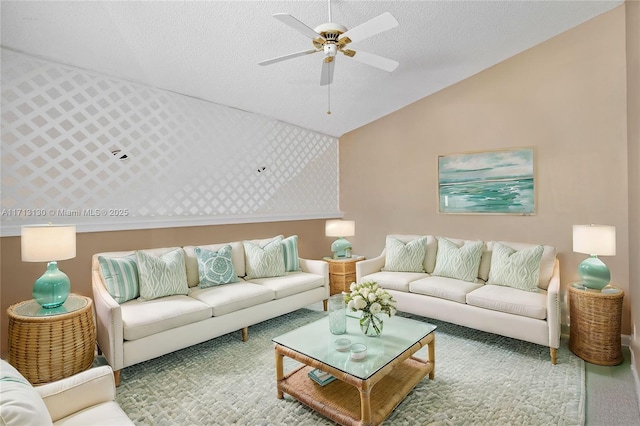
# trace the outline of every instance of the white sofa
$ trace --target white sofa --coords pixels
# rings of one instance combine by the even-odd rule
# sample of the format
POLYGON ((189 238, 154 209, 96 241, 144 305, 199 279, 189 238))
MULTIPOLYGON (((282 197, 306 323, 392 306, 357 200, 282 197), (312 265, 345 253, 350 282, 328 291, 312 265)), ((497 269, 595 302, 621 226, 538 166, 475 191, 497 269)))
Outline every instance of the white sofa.
MULTIPOLYGON (((329 295, 329 283, 328 264, 323 261, 298 258, 299 270, 268 278, 248 278, 244 242, 234 242, 199 246, 200 248, 215 251, 225 246, 231 246, 231 260, 239 281, 232 283, 203 288, 199 288, 199 268, 194 246, 149 249, 141 251, 152 256, 161 256, 181 249, 184 254, 188 293, 163 297, 144 301, 137 298, 119 304, 108 290, 100 263, 100 257, 112 259, 135 255, 132 251, 93 254, 92 265, 92 284, 96 316, 98 345, 106 360, 113 368, 118 386, 120 369, 238 330, 242 330, 242 339, 247 340, 249 326, 301 308, 319 301, 326 301, 329 295)), ((279 237, 251 241, 263 247, 279 237)))
MULTIPOLYGON (((552 364, 556 363, 561 331, 559 289, 560 291, 559 263, 556 257, 556 248, 549 246, 538 246, 531 244, 491 241, 482 243, 482 253, 473 282, 435 274, 439 253, 439 242, 443 237, 408 235, 389 235, 381 256, 356 263, 356 278, 358 282, 374 281, 386 289, 396 299, 398 310, 534 343, 549 347, 552 364), (499 243, 502 254, 506 247, 515 250, 541 251, 536 288, 526 291, 503 282, 499 285, 492 284, 492 253, 499 243), (389 238, 408 244, 423 236, 426 246, 421 272, 385 271, 385 265, 388 261, 389 238)), ((446 238, 460 248, 475 241, 446 238)))
POLYGON ((41 426, 50 425, 63 426, 80 425, 78 426, 95 425, 116 426, 134 424, 122 410, 115 400, 116 391, 112 369, 108 366, 96 367, 57 381, 34 387, 7 361, 1 359, 0 364, 1 381, 0 394, 0 425, 17 426, 34 425, 41 426))

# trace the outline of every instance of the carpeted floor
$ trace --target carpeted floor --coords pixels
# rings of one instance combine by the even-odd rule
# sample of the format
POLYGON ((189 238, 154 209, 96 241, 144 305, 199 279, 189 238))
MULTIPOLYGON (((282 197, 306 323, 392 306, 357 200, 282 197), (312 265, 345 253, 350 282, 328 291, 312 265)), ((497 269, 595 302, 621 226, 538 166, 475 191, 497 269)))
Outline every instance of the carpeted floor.
MULTIPOLYGON (((584 425, 585 401, 585 370, 583 361, 571 354, 564 343, 559 352, 557 365, 551 365, 548 348, 442 322, 430 321, 438 326, 436 333, 436 358, 435 381, 424 379, 395 410, 384 423, 390 425, 464 425, 486 424, 507 425, 584 425)), ((303 309, 250 327, 248 342, 241 342, 239 331, 168 355, 123 369, 121 375, 121 385, 117 391, 117 401, 136 424, 159 425, 328 425, 332 423, 286 395, 284 400, 276 399, 273 344, 271 338, 321 317, 324 312, 303 309)), ((285 368, 294 366, 293 361, 286 359, 285 368)))

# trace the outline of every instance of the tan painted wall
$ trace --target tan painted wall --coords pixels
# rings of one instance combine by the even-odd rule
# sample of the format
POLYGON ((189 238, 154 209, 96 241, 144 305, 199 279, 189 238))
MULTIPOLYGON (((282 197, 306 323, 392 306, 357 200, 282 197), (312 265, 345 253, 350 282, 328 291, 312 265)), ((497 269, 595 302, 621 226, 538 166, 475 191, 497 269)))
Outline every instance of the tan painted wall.
POLYGON ((629 235, 630 241, 630 287, 629 291, 631 300, 631 327, 632 339, 631 343, 637 374, 640 361, 640 227, 640 76, 640 1, 626 1, 627 61, 627 103, 629 158, 629 207, 630 229, 629 235))
MULTIPOLYGON (((371 257, 381 253, 386 233, 416 233, 485 240, 495 239, 548 244, 558 247, 563 290, 577 278, 577 266, 586 256, 572 252, 572 225, 591 223, 609 224, 617 226, 617 256, 602 259, 610 266, 613 282, 629 294, 628 175, 626 119, 625 12, 621 6, 476 75, 343 136, 339 141, 340 169, 340 207, 347 219, 356 220, 356 236, 351 238, 355 252, 371 257), (496 215, 450 215, 437 213, 437 155, 524 146, 535 147, 537 202, 537 214, 531 217, 496 215)), ((630 333, 630 299, 624 301, 623 333, 630 333)))
MULTIPOLYGON (((81 233, 77 235, 77 256, 73 259, 59 262, 59 266, 70 278, 72 292, 92 297, 91 282, 91 256, 98 252, 218 243, 268 237, 283 234, 287 236, 297 234, 299 238, 299 253, 301 257, 319 259, 330 253, 330 245, 334 238, 324 237, 325 220, 307 220, 299 221, 244 224, 128 231, 119 231, 95 233, 81 233)), ((6 310, 11 304, 30 299, 33 283, 45 270, 46 264, 22 262, 20 258, 20 237, 4 237, 0 239, 1 269, 0 279, 1 287, 0 315, 1 327, 1 350, 3 359, 7 356, 8 327, 6 310)))

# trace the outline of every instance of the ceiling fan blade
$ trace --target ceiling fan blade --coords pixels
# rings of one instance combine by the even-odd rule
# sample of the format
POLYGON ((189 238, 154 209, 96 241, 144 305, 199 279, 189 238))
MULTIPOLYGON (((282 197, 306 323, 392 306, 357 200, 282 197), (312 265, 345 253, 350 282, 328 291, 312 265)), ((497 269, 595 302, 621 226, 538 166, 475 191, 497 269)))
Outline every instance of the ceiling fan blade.
POLYGON ((322 86, 327 85, 332 83, 333 79, 334 67, 335 62, 336 61, 332 60, 328 62, 325 60, 323 62, 321 76, 321 80, 320 85, 322 86))
POLYGON ((352 42, 357 42, 396 27, 400 24, 391 13, 386 12, 343 33, 339 39, 340 40, 347 38, 352 42))
POLYGON ((312 39, 319 38, 325 40, 322 36, 302 22, 290 15, 285 13, 278 13, 273 15, 274 18, 293 28, 303 34, 312 39))
POLYGON ((318 52, 320 50, 311 49, 307 50, 289 54, 278 57, 277 57, 259 62, 258 64, 264 66, 283 61, 297 57, 318 52))
POLYGON ((351 57, 355 60, 365 64, 373 66, 388 72, 392 72, 400 65, 397 61, 359 50, 351 57))

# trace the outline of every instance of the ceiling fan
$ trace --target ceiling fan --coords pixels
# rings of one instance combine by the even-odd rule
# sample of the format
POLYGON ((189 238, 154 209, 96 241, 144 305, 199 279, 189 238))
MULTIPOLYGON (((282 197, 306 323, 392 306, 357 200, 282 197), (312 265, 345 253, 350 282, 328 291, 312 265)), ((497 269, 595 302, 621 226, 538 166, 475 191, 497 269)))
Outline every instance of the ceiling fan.
POLYGON ((258 64, 263 66, 318 52, 324 52, 320 83, 322 85, 329 85, 333 80, 333 74, 336 54, 340 52, 346 56, 365 64, 390 72, 394 71, 400 65, 397 61, 359 50, 357 52, 346 47, 351 43, 360 41, 398 26, 398 22, 389 11, 349 30, 343 25, 331 22, 331 0, 328 0, 329 12, 329 22, 320 25, 313 29, 289 14, 283 13, 274 14, 273 17, 303 34, 311 39, 314 47, 310 49, 285 55, 260 62, 258 64))

